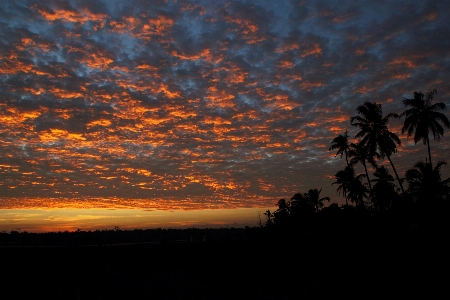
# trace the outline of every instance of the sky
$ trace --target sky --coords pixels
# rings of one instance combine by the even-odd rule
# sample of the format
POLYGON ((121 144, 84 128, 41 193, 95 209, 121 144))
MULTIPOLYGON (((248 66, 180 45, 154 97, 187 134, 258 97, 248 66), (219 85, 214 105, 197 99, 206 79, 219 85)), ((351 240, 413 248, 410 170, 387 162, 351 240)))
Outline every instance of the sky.
MULTIPOLYGON (((450 1, 213 1, 30 1, 0 1, 0 209, 12 209, 34 207, 122 207, 167 210, 230 209, 274 206, 277 200, 313 188, 322 188, 321 196, 329 196, 332 202, 344 203, 333 184, 335 173, 345 167, 345 161, 328 150, 334 137, 348 130, 352 141, 357 129, 350 126, 350 118, 357 114, 356 107, 367 101, 382 103, 383 114, 405 111, 402 100, 413 96, 414 91, 438 90, 435 100, 450 106, 450 1)), ((401 134, 403 119, 390 121, 390 129, 400 136, 402 144, 392 159, 401 175, 427 155, 426 147, 401 134)), ((431 141, 433 161, 447 160, 450 143, 447 131, 440 141, 431 141)), ((449 167, 443 165, 442 175, 450 177, 449 167)), ((449 109, 443 112, 449 117, 449 109)))

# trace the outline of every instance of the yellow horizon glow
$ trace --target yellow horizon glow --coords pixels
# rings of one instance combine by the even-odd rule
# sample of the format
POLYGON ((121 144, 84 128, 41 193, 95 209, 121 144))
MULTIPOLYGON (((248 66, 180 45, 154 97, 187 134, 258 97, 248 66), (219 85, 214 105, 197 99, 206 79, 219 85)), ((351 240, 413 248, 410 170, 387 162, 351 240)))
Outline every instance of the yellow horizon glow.
POLYGON ((235 199, 207 200, 203 198, 187 199, 182 201, 174 199, 161 199, 157 200, 145 199, 103 198, 86 197, 88 198, 1 198, 0 207, 0 231, 8 232, 12 231, 43 232, 74 231, 78 229, 85 231, 106 230, 113 229, 117 226, 123 230, 162 228, 181 228, 198 227, 205 228, 258 226, 258 215, 262 220, 266 209, 275 210, 273 199, 250 198, 245 201, 235 199))
POLYGON ((268 209, 274 211, 275 207, 265 208, 252 207, 254 208, 222 209, 184 210, 149 210, 133 208, 121 208, 117 209, 109 208, 44 208, 0 209, 0 231, 5 232, 15 231, 40 233, 45 232, 54 232, 75 231, 79 229, 83 231, 108 230, 113 230, 116 226, 123 230, 163 228, 167 229, 192 228, 210 228, 243 227, 247 226, 254 227, 259 225, 259 217, 263 223, 264 217, 263 213, 268 209))

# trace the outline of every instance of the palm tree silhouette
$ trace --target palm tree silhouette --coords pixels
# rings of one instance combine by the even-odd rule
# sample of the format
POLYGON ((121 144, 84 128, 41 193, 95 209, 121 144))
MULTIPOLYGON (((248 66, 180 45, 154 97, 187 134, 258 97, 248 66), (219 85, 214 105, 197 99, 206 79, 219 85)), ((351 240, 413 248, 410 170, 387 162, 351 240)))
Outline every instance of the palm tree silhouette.
POLYGON ((365 171, 365 175, 369 186, 370 194, 372 197, 372 188, 369 177, 367 169, 366 161, 370 162, 376 168, 376 164, 373 158, 379 154, 375 152, 372 156, 370 156, 366 148, 361 145, 362 144, 357 144, 351 143, 350 146, 349 157, 351 158, 350 161, 350 165, 354 165, 360 162, 363 166, 365 171))
POLYGON ((312 213, 316 210, 313 204, 310 200, 307 193, 296 193, 291 199, 290 204, 291 216, 292 214, 293 218, 297 218, 299 215, 303 215, 312 213))
POLYGON ((308 197, 311 203, 314 205, 316 212, 318 212, 320 208, 321 208, 324 206, 323 201, 327 200, 329 203, 330 199, 331 198, 327 197, 320 198, 320 193, 322 189, 318 190, 319 189, 310 189, 307 194, 308 197))
POLYGON ((379 136, 378 139, 378 145, 381 157, 387 157, 389 161, 394 172, 403 194, 405 192, 403 187, 402 180, 400 179, 396 169, 392 161, 391 156, 392 154, 397 152, 397 145, 401 144, 399 137, 395 134, 386 129, 386 130, 382 131, 379 136))
POLYGON ((332 140, 332 144, 329 149, 330 151, 333 150, 338 149, 338 150, 335 156, 340 155, 341 159, 344 153, 345 154, 345 158, 347 163, 347 165, 349 165, 348 156, 349 147, 348 138, 348 131, 346 131, 343 135, 339 135, 332 140))
POLYGON ((441 166, 447 163, 443 161, 439 161, 435 167, 432 169, 429 163, 419 162, 414 165, 414 168, 407 170, 406 175, 406 179, 409 185, 408 191, 419 204, 421 206, 432 207, 440 201, 447 195, 450 193, 450 178, 443 180, 440 171, 441 166))
POLYGON ((355 179, 355 174, 354 170, 352 166, 348 166, 343 170, 338 171, 335 175, 336 181, 332 183, 332 185, 337 184, 338 184, 337 192, 340 194, 341 190, 346 200, 346 204, 348 204, 348 195, 347 195, 351 181, 355 179))
POLYGON ((351 118, 351 125, 359 127, 361 130, 357 133, 355 137, 363 137, 359 144, 368 149, 368 155, 373 157, 378 149, 381 157, 387 157, 393 169, 403 193, 404 191, 402 184, 395 167, 391 159, 391 155, 397 151, 397 145, 401 145, 401 142, 398 136, 394 133, 388 130, 388 123, 390 118, 399 118, 398 114, 394 113, 390 113, 383 117, 382 114, 382 105, 374 102, 365 102, 364 104, 357 107, 357 110, 359 115, 351 118))
POLYGON ((355 206, 360 206, 364 204, 364 198, 367 198, 367 187, 362 183, 361 178, 366 176, 363 174, 361 174, 357 176, 350 182, 348 189, 348 197, 350 201, 355 203, 357 205, 355 206))
POLYGON ((450 123, 446 116, 442 113, 438 112, 439 110, 443 110, 447 107, 444 103, 440 102, 432 104, 433 97, 438 92, 434 90, 425 95, 421 92, 414 92, 414 97, 410 99, 404 99, 403 102, 404 105, 411 108, 404 111, 400 116, 405 116, 404 125, 402 129, 402 133, 407 132, 408 137, 414 133, 414 142, 416 143, 421 140, 428 146, 428 153, 431 169, 432 167, 431 153, 430 149, 429 136, 430 130, 435 140, 440 140, 440 136, 444 134, 444 129, 439 123, 440 120, 447 128, 450 128, 450 123))
POLYGON ((278 208, 273 214, 274 224, 281 227, 285 227, 287 226, 289 221, 290 207, 290 202, 289 202, 284 199, 280 199, 277 203, 278 208))
POLYGON ((381 166, 372 174, 377 178, 370 180, 374 182, 373 191, 373 201, 376 209, 386 210, 390 206, 392 202, 397 196, 396 187, 394 183, 394 179, 385 166, 381 166))

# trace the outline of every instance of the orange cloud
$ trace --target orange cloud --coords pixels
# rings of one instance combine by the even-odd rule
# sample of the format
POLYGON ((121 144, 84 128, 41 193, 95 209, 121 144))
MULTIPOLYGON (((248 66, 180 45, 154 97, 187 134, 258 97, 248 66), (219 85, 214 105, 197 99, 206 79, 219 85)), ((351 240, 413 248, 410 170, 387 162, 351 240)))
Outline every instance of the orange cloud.
POLYGON ((303 47, 303 51, 302 52, 301 57, 305 57, 311 55, 316 55, 322 54, 322 49, 318 43, 313 43, 313 44, 303 47))
POLYGON ((158 68, 151 66, 147 64, 142 64, 137 66, 138 69, 142 69, 154 71, 158 71, 158 68))
POLYGON ((163 36, 167 34, 171 29, 174 24, 174 20, 165 16, 161 15, 157 17, 152 19, 149 19, 148 23, 143 25, 142 28, 138 29, 136 33, 136 36, 142 39, 151 40, 151 36, 163 36))
POLYGON ((30 63, 30 64, 25 63, 18 59, 18 54, 14 52, 11 52, 9 56, 10 57, 6 57, 2 58, 0 66, 0 74, 16 74, 20 72, 28 73, 32 72, 34 65, 30 63))
POLYGON ((399 57, 401 58, 396 58, 392 60, 392 61, 388 63, 390 65, 394 65, 399 64, 407 66, 409 68, 416 68, 417 66, 417 64, 413 61, 420 57, 414 57, 410 58, 404 57, 399 57))
POLYGON ((107 18, 110 18, 105 14, 97 14, 93 13, 86 9, 81 10, 83 11, 78 11, 63 9, 57 9, 51 10, 47 8, 38 7, 37 10, 43 17, 49 21, 53 21, 60 20, 65 22, 84 23, 89 21, 98 22, 100 23, 99 28, 103 27, 107 18))
POLYGON ((138 29, 138 28, 141 24, 141 20, 140 19, 129 16, 127 17, 123 17, 121 21, 117 21, 113 20, 109 22, 109 24, 112 28, 111 30, 118 33, 123 34, 133 34, 134 31, 138 29))
POLYGON ((101 119, 97 120, 90 122, 86 125, 88 129, 89 128, 94 127, 94 126, 98 126, 107 127, 111 125, 113 123, 109 120, 105 119, 101 119))
POLYGON ((363 86, 355 90, 355 92, 363 94, 365 94, 373 90, 374 89, 369 88, 365 86, 363 86))
POLYGON ((61 99, 68 99, 81 97, 85 96, 82 93, 78 92, 72 92, 65 90, 57 88, 54 88, 50 89, 51 94, 52 93, 57 97, 61 99))
POLYGON ((238 17, 230 16, 232 15, 228 15, 224 17, 224 19, 227 23, 233 23, 239 26, 238 32, 243 35, 240 37, 245 40, 249 44, 255 44, 263 41, 266 40, 266 37, 262 35, 258 35, 258 31, 259 29, 258 25, 254 23, 249 20, 238 17))
POLYGON ((178 91, 170 91, 168 86, 162 83, 161 83, 159 88, 157 92, 162 92, 169 98, 174 99, 172 98, 177 98, 181 96, 181 93, 178 91))
POLYGON ((401 80, 405 79, 410 78, 410 74, 397 74, 393 76, 395 77, 393 78, 397 79, 401 79, 401 80))
POLYGON ((332 131, 334 134, 339 133, 340 133, 344 132, 346 127, 332 126, 333 127, 329 127, 328 130, 332 131))
POLYGON ((100 69, 104 69, 108 68, 110 64, 114 62, 114 60, 113 59, 108 57, 104 54, 100 53, 89 53, 89 54, 85 56, 86 57, 79 62, 84 63, 91 68, 100 69))
POLYGON ((325 86, 325 83, 321 82, 316 82, 304 81, 300 83, 300 87, 304 90, 310 91, 312 89, 318 87, 325 86))
POLYGON ((278 66, 277 67, 282 69, 286 69, 294 67, 295 65, 292 61, 286 60, 281 60, 278 64, 278 66))
POLYGON ((366 53, 365 49, 355 49, 354 51, 356 55, 360 56, 365 54, 366 53))
POLYGON ((24 91, 27 91, 34 95, 39 95, 45 92, 46 91, 42 88, 30 88, 24 87, 24 91))
POLYGON ((218 90, 216 86, 210 86, 208 89, 207 95, 205 97, 206 100, 208 100, 207 106, 210 107, 214 107, 231 108, 235 106, 234 100, 235 96, 231 94, 227 93, 227 91, 225 90, 218 90))
POLYGON ((293 50, 297 50, 300 49, 300 45, 299 44, 295 42, 290 42, 292 43, 284 43, 279 46, 275 51, 275 52, 282 53, 288 52, 293 50))

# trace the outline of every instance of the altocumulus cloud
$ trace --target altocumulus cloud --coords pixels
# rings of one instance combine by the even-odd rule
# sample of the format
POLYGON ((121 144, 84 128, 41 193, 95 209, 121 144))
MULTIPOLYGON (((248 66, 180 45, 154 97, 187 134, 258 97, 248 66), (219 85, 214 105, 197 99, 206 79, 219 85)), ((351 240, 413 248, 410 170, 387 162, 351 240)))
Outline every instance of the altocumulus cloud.
MULTIPOLYGON (((187 200, 223 203, 228 199, 238 206, 252 206, 314 188, 324 188, 323 193, 334 198, 333 175, 346 164, 327 149, 332 139, 347 130, 354 136, 349 120, 356 112, 355 107, 367 100, 382 103, 384 112, 403 112, 401 100, 416 91, 438 90, 437 100, 449 104, 450 3, 442 1, 337 2, 333 1, 216 1, 106 1, 1 1, 0 9, 0 194, 7 198, 80 198, 99 197, 167 200, 172 207, 187 200)), ((402 137, 403 144, 394 159, 401 173, 426 156, 424 148, 401 135, 401 121, 393 121, 390 128, 402 137)), ((433 154, 444 160, 450 146, 450 140, 445 136, 441 142, 432 144, 433 154)))

